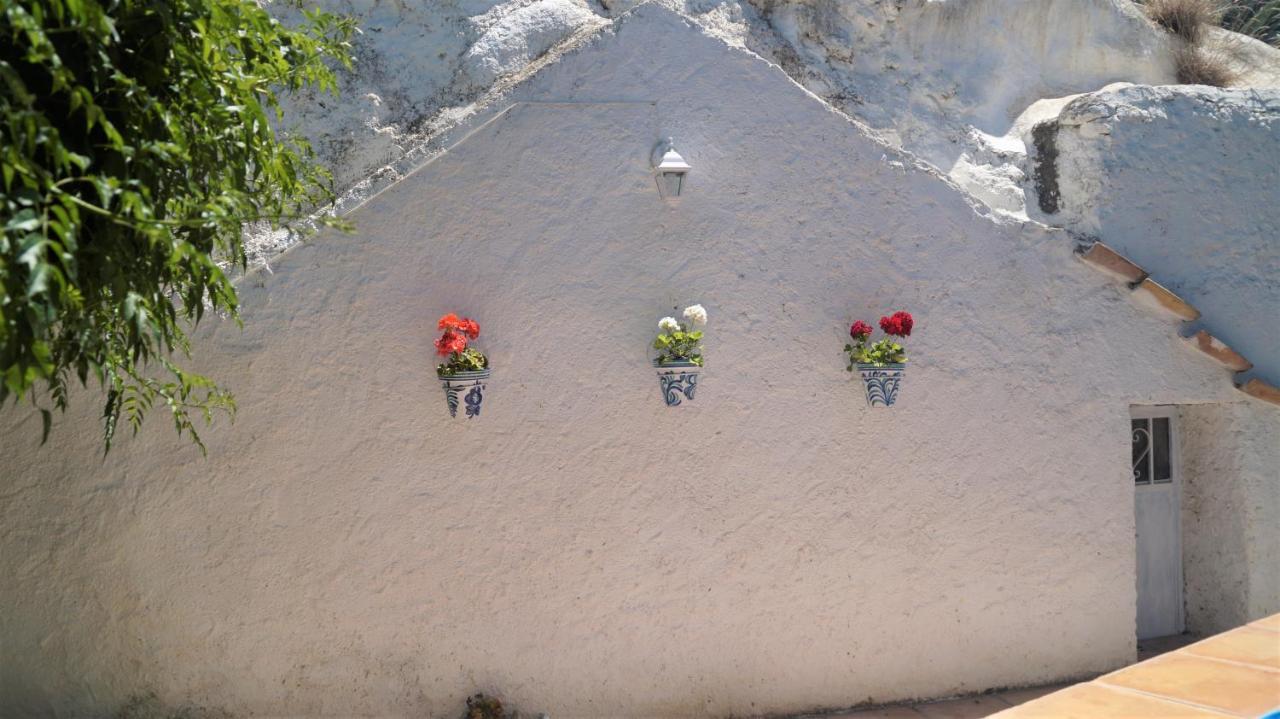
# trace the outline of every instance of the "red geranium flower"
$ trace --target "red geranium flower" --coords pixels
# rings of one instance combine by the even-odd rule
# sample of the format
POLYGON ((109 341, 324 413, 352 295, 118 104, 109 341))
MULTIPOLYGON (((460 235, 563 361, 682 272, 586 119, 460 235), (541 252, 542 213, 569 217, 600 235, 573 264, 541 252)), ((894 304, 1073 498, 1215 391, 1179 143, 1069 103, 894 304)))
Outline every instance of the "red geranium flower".
POLYGON ((455 333, 452 329, 445 331, 443 335, 435 342, 435 346, 439 355, 446 356, 466 350, 467 346, 467 340, 463 335, 455 333))
POLYGON ((478 323, 468 318, 463 318, 458 325, 458 329, 468 337, 473 340, 477 338, 480 332, 480 329, 478 323))
POLYGON ((462 321, 455 313, 449 313, 442 316, 438 322, 438 329, 442 331, 458 330, 462 321))
POLYGON ((910 336, 914 323, 912 315, 905 311, 899 311, 894 313, 894 317, 898 318, 901 329, 901 336, 905 337, 910 336))
POLYGON ((860 320, 853 323, 850 329, 850 335, 855 339, 860 339, 868 337, 872 334, 873 328, 868 324, 860 320))
POLYGON ((905 337, 909 336, 913 327, 913 317, 907 312, 903 311, 899 311, 888 317, 881 317, 879 323, 882 330, 887 334, 897 336, 905 337))

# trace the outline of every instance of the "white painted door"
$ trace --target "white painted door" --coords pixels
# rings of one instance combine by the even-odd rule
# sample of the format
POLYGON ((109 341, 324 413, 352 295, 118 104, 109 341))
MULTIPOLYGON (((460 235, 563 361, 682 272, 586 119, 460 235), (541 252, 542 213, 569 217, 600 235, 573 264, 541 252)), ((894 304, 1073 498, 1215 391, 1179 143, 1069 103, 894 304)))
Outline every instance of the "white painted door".
POLYGON ((1142 639, 1182 633, 1184 620, 1180 517, 1180 479, 1178 475, 1176 426, 1172 408, 1147 407, 1132 409, 1132 454, 1135 491, 1137 562, 1137 637, 1142 639))

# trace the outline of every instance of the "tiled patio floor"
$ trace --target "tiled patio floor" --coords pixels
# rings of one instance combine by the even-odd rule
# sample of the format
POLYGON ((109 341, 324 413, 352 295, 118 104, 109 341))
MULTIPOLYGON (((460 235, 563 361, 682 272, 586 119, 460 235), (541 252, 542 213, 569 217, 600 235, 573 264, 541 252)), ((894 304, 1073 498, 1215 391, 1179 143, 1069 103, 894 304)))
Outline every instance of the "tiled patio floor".
POLYGON ((1176 717, 1260 717, 1280 709, 1280 615, 1275 615, 1099 677, 1090 682, 1075 685, 999 713, 999 719, 1106 719, 1122 717, 1137 719, 1176 717))
POLYGON ((1008 719, 1145 719, 1259 717, 1280 709, 1280 614, 1200 641, 1186 635, 1140 642, 1138 663, 1088 682, 1009 691, 939 702, 875 708, 843 713, 806 715, 795 719, 975 719, 981 717, 1008 719))

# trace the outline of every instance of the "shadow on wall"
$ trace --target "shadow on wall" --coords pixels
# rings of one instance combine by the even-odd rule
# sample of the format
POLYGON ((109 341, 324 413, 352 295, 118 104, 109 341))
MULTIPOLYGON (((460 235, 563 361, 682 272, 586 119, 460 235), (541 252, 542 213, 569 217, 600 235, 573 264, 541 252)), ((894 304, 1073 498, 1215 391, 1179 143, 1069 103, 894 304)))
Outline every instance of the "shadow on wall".
POLYGON ((1280 483, 1280 414, 1270 407, 1248 402, 1183 406, 1179 411, 1183 473, 1182 510, 1183 561, 1185 584, 1186 630, 1197 635, 1215 634, 1280 611, 1280 563, 1273 561, 1250 561, 1250 557, 1280 557, 1280 541, 1268 531, 1280 513, 1280 483))

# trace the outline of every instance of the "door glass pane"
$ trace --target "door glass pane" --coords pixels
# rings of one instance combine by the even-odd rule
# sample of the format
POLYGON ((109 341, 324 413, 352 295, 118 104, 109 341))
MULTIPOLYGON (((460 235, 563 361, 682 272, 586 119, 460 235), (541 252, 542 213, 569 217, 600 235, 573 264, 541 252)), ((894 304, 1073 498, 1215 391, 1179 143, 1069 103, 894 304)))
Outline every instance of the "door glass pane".
POLYGON ((1132 427, 1132 461, 1134 481, 1138 484, 1149 484, 1151 480, 1150 464, 1151 438, 1148 419, 1132 419, 1131 423, 1132 427))
POLYGON ((1153 479, 1157 482, 1171 482, 1170 418, 1161 417, 1152 419, 1152 441, 1153 479))

